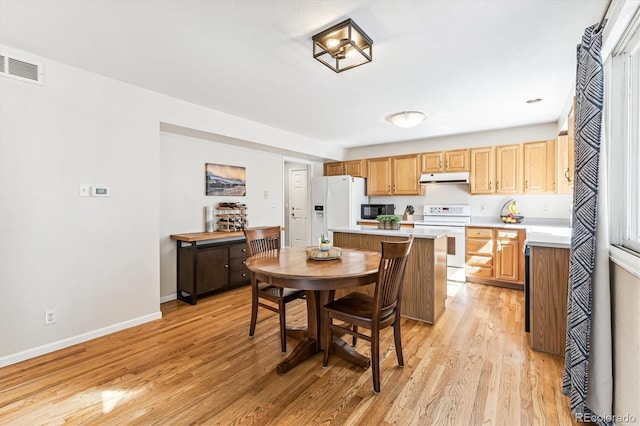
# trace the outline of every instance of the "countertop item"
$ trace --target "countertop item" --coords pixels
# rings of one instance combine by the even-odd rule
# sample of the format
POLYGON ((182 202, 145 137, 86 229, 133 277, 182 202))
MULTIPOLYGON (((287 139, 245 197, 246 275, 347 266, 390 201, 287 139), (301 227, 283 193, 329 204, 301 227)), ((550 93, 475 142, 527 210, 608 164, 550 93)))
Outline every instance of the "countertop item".
POLYGON ((360 234, 377 235, 405 237, 412 235, 416 238, 435 239, 447 235, 447 230, 442 228, 431 228, 427 227, 413 228, 402 228, 395 230, 380 229, 368 226, 356 226, 331 228, 330 231, 336 232, 360 234))
MULTIPOLYGON (((369 223, 376 224, 379 222, 375 219, 358 219, 358 221, 356 222, 363 223, 369 223)), ((403 224, 414 224, 414 221, 412 220, 402 220, 398 223, 403 224)))

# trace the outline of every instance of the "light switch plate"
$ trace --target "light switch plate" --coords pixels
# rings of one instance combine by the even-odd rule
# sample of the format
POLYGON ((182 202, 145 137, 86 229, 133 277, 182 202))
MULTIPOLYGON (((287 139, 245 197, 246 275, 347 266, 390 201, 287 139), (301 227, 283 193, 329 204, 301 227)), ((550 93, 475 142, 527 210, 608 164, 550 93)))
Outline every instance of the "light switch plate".
POLYGON ((91 186, 91 195, 95 197, 106 197, 110 195, 110 191, 109 188, 110 187, 94 185, 96 186, 91 186))

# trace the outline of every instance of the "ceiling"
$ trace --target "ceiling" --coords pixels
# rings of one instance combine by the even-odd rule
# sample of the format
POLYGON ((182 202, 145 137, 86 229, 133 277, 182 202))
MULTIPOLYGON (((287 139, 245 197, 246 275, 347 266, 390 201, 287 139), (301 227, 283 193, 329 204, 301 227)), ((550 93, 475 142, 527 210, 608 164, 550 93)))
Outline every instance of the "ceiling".
POLYGON ((342 147, 354 147, 558 121, 569 95, 575 76, 575 52, 585 27, 600 21, 607 0, 576 0, 320 1, 252 0, 180 1, 134 0, 108 1, 28 1, 0 0, 0 43, 243 118, 342 147), (312 57, 312 35, 350 17, 373 39, 373 62, 337 75, 312 57), (419 110, 427 113, 427 120, 412 129, 395 128, 386 121, 387 115, 404 110, 419 110), (526 104, 531 98, 543 98, 539 104, 526 104))

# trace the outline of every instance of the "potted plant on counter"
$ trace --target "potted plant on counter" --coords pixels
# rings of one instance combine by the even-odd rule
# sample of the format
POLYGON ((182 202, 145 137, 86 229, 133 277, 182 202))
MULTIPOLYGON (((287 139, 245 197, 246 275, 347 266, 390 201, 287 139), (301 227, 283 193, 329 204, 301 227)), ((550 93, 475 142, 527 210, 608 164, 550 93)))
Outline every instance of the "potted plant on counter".
POLYGON ((380 215, 375 218, 378 222, 378 229, 400 229, 400 223, 401 217, 396 215, 380 215))

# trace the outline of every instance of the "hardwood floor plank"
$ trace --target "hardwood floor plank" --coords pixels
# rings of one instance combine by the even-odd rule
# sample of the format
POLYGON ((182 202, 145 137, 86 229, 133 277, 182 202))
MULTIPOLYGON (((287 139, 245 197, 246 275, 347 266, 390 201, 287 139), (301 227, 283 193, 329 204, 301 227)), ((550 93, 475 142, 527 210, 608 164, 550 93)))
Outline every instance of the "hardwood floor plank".
MULTIPOLYGON (((277 314, 260 309, 255 337, 249 339, 250 291, 245 287, 200 300, 195 307, 176 300, 162 304, 162 319, 0 369, 0 424, 14 425, 77 424, 110 425, 257 424, 261 425, 304 424, 370 425, 485 424, 576 424, 568 409, 569 400, 560 394, 563 359, 530 350, 522 325, 523 303, 522 291, 467 283, 451 285, 446 310, 435 326, 405 318, 401 319, 405 368, 397 366, 392 329, 384 329, 381 335, 381 394, 373 394, 371 370, 363 370, 338 357, 331 357, 327 368, 322 368, 322 354, 317 354, 282 377, 277 375, 274 367, 287 356, 280 352, 277 314)), ((305 301, 288 304, 287 323, 293 326, 306 325, 305 301)), ((368 357, 370 343, 359 340, 356 350, 368 357)), ((292 350, 298 342, 290 337, 287 349, 292 350)))

